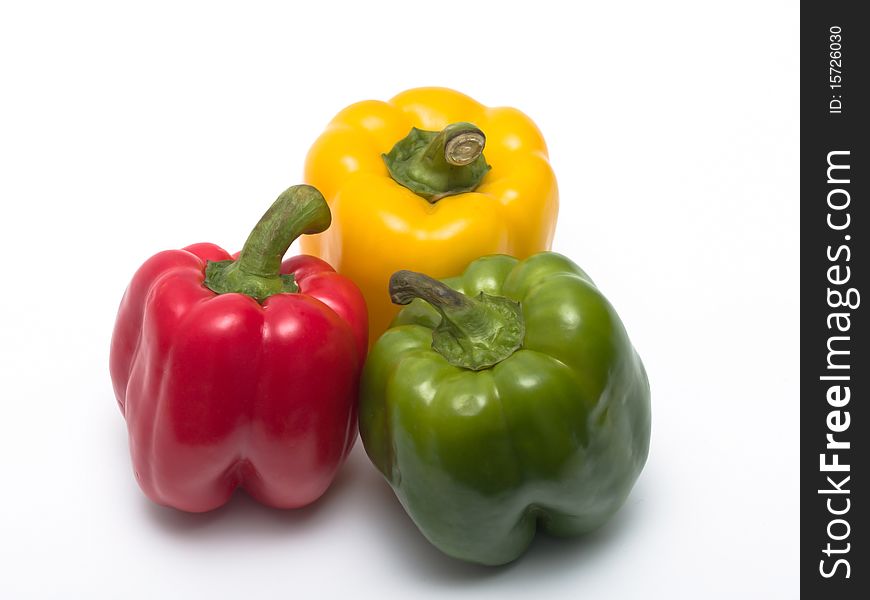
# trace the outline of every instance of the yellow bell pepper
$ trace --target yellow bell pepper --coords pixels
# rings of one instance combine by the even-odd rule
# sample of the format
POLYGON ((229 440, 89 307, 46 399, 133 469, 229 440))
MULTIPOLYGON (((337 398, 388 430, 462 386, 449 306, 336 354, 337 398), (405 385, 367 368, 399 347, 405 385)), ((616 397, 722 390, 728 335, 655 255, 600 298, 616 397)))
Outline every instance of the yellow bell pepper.
POLYGON ((398 310, 387 294, 390 275, 400 269, 424 272, 439 279, 461 273, 471 261, 485 255, 500 253, 522 258, 550 248, 558 209, 558 190, 543 137, 533 122, 520 111, 507 107, 489 108, 456 91, 443 88, 419 88, 403 92, 387 102, 370 100, 353 104, 338 113, 312 147, 305 163, 305 181, 323 192, 333 215, 332 226, 322 234, 303 237, 301 252, 322 257, 340 273, 353 279, 363 291, 369 310, 370 344, 386 329, 398 310))

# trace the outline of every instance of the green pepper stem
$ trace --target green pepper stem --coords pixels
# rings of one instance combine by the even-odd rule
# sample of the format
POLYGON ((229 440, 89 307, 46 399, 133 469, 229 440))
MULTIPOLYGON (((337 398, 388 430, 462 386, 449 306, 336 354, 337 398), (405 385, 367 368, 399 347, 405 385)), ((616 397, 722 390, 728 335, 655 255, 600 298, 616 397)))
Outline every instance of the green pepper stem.
POLYGON ((249 235, 237 260, 209 262, 206 269, 205 285, 217 293, 244 293, 260 301, 277 293, 294 292, 298 289, 292 277, 280 274, 282 259, 292 242, 301 235, 319 233, 327 229, 331 221, 331 214, 324 198, 316 188, 308 185, 297 185, 289 188, 282 193, 262 217, 249 235))
POLYGON ((490 168, 483 155, 486 139, 484 132, 470 122, 452 123, 439 132, 422 130, 414 128, 383 157, 392 178, 398 183, 433 203, 446 196, 474 191, 490 168))
POLYGON ((508 357, 522 346, 525 331, 523 315, 519 303, 504 297, 489 295, 482 292, 474 299, 424 274, 404 270, 394 273, 390 280, 389 289, 391 299, 395 304, 404 305, 418 298, 428 303, 442 315, 441 323, 433 330, 432 348, 446 359, 452 365, 476 371, 494 366, 508 357))
POLYGON ((389 287, 390 296, 393 303, 400 305, 407 305, 416 298, 422 299, 440 311, 447 309, 454 311, 466 311, 474 308, 474 301, 463 294, 451 288, 445 284, 424 274, 406 270, 401 270, 394 273, 390 278, 389 287))

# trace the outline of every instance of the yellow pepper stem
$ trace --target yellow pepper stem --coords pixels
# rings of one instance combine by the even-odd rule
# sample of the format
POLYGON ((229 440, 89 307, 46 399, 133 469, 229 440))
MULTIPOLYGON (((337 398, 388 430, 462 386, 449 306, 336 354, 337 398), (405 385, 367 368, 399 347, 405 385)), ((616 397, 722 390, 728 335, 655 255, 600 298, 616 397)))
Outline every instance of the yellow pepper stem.
POLYGON ((389 153, 382 155, 392 178, 401 185, 433 203, 446 196, 474 191, 490 168, 483 155, 486 139, 484 132, 471 123, 460 122, 449 125, 439 132, 429 131, 413 128, 407 136, 395 144, 389 153))

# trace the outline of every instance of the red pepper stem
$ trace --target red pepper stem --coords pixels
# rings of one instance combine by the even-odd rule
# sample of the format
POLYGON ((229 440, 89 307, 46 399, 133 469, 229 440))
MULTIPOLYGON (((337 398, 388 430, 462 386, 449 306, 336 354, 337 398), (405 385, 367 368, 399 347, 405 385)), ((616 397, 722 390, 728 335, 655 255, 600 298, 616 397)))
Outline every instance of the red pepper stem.
POLYGON ((206 269, 205 285, 217 293, 244 293, 260 301, 274 294, 299 290, 291 276, 281 275, 280 270, 283 257, 294 240, 303 234, 314 234, 327 230, 331 221, 331 214, 324 198, 316 188, 308 185, 297 185, 289 188, 280 195, 252 230, 237 260, 209 262, 206 269))
POLYGON ((281 194, 263 216, 251 232, 240 253, 238 261, 240 270, 248 274, 263 277, 277 277, 280 273, 280 267, 284 256, 292 242, 302 234, 311 234, 323 232, 330 226, 331 214, 323 196, 315 187, 307 185, 297 185, 289 188, 281 194))
POLYGON ((422 299, 439 312, 442 318, 440 323, 433 331, 432 348, 446 359, 452 365, 472 370, 479 370, 492 367, 508 357, 521 347, 525 332, 523 315, 519 303, 504 297, 480 293, 476 298, 471 298, 441 282, 421 273, 403 270, 394 273, 390 280, 389 290, 392 302, 402 305, 408 304, 416 298, 422 299))

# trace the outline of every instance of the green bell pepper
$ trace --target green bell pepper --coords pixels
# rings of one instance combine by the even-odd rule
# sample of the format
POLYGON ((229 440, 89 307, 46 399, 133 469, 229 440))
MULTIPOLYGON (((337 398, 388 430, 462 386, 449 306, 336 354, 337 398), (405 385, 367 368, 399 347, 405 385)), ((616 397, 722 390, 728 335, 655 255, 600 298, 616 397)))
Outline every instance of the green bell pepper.
POLYGON ((646 373, 615 311, 585 272, 564 256, 545 251, 522 261, 500 254, 473 261, 462 276, 440 282, 418 273, 400 271, 391 278, 390 291, 394 303, 407 305, 369 353, 361 385, 360 432, 368 456, 391 485, 403 506, 428 540, 449 556, 489 565, 505 564, 519 557, 529 545, 538 526, 557 537, 581 534, 601 526, 624 502, 646 461, 650 435, 650 393, 646 373))

